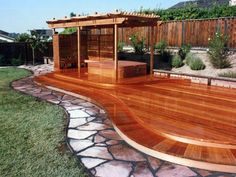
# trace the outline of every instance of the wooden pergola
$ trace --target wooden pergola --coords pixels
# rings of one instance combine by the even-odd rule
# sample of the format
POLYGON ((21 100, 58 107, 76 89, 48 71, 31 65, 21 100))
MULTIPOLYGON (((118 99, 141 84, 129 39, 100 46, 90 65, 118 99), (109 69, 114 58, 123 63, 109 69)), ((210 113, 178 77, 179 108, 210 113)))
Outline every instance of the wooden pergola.
POLYGON ((81 59, 81 45, 80 41, 81 37, 81 30, 84 29, 93 27, 94 28, 113 28, 114 40, 114 70, 116 78, 117 80, 118 76, 118 57, 117 53, 118 41, 118 28, 129 27, 142 27, 146 26, 151 28, 150 52, 150 74, 153 70, 154 50, 154 28, 157 24, 158 19, 159 21, 159 16, 153 15, 147 15, 135 13, 121 12, 117 11, 113 13, 109 13, 101 14, 95 13, 94 15, 82 16, 79 15, 74 17, 68 18, 66 17, 62 19, 55 19, 47 21, 49 28, 53 29, 54 33, 53 43, 54 55, 54 66, 55 70, 60 69, 60 57, 58 52, 59 46, 58 42, 58 38, 55 37, 56 33, 55 33, 57 28, 66 28, 77 27, 78 55, 78 68, 80 71, 81 65, 80 67, 81 59))

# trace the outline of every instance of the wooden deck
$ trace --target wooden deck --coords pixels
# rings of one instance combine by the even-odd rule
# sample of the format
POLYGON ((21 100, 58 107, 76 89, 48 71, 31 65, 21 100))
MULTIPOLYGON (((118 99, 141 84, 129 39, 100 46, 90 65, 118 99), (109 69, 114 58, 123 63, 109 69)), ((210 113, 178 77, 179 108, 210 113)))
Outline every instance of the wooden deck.
POLYGON ((112 121, 117 132, 132 146, 150 155, 169 161, 189 166, 211 170, 229 172, 236 172, 236 90, 202 85, 190 83, 188 80, 184 80, 146 76, 122 79, 116 84, 113 79, 87 74, 85 70, 79 73, 75 70, 73 71, 56 72, 35 78, 35 81, 45 85, 52 86, 91 98, 96 103, 103 107, 112 121))

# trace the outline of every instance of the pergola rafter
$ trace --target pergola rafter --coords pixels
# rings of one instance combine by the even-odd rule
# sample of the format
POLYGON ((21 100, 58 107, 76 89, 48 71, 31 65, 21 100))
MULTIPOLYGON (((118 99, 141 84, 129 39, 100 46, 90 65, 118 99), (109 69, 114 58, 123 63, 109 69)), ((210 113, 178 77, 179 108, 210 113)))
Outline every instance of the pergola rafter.
POLYGON ((101 14, 96 13, 93 15, 83 16, 79 16, 68 18, 67 17, 60 19, 55 19, 47 21, 48 24, 50 28, 62 28, 71 27, 88 26, 107 25, 120 24, 121 27, 123 23, 123 25, 128 26, 129 23, 132 27, 136 22, 137 25, 141 25, 148 26, 157 23, 157 21, 161 17, 154 15, 148 15, 135 13, 121 12, 113 12, 115 13, 111 13, 101 14))

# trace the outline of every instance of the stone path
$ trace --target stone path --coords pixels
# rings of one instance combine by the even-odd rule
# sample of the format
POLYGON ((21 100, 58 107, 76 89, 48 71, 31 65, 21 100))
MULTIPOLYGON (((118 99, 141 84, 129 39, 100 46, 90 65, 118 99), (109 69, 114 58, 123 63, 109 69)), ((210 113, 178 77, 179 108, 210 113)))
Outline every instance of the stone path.
MULTIPOLYGON (((36 84, 32 81, 33 76, 13 82, 12 85, 14 89, 19 91, 60 106, 63 107, 68 114, 68 124, 66 130, 67 139, 66 139, 68 146, 72 152, 87 169, 91 176, 108 177, 154 177, 152 176, 164 177, 224 177, 222 176, 236 177, 236 174, 228 174, 217 172, 212 172, 204 170, 196 169, 171 163, 157 159, 142 153, 134 149, 124 142, 114 130, 110 121, 107 117, 106 112, 96 105, 84 99, 82 99, 80 95, 71 94, 63 91, 59 91, 52 88, 46 88, 36 84)), ((32 70, 35 75, 43 74, 52 71, 52 65, 40 65, 42 66, 28 67, 22 67, 24 68, 32 70)))

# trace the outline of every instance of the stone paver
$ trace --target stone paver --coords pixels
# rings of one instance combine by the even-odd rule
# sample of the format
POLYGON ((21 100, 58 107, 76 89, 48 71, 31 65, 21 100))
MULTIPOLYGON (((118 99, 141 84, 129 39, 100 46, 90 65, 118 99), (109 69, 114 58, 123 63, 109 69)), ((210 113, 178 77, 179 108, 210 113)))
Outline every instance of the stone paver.
POLYGON ((166 164, 164 165, 160 168, 156 174, 159 177, 167 177, 165 176, 172 177, 182 177, 184 176, 189 177, 191 177, 189 176, 194 177, 198 175, 189 168, 184 166, 178 165, 168 163, 164 163, 166 164))
POLYGON ((138 177, 145 177, 143 176, 148 177, 152 177, 154 176, 148 167, 148 166, 147 162, 141 162, 137 164, 134 170, 133 176, 138 177))
POLYGON ((132 171, 132 164, 130 163, 118 161, 113 161, 115 160, 111 161, 101 165, 95 169, 96 173, 95 175, 101 177, 120 177, 124 176, 125 177, 129 176, 131 171, 132 171))
MULTIPOLYGON (((73 152, 78 158, 83 165, 87 168, 89 172, 95 176, 104 177, 147 177, 151 176, 166 177, 191 177, 189 176, 205 177, 236 176, 236 174, 228 174, 197 169, 184 166, 178 165, 160 160, 144 154, 127 145, 115 131, 110 120, 108 119, 105 111, 92 103, 82 99, 56 91, 43 87, 34 83, 31 77, 26 78, 13 82, 12 85, 14 89, 39 98, 63 107, 67 112, 69 121, 67 135, 67 142, 73 152)), ((35 76, 36 75, 44 74, 52 71, 52 65, 41 65, 37 66, 22 66, 22 67, 33 71, 35 76)))
POLYGON ((103 159, 93 158, 82 158, 81 160, 84 165, 89 169, 93 168, 107 161, 103 159))
POLYGON ((69 142, 70 145, 75 152, 78 152, 83 150, 95 144, 90 140, 78 140, 70 139, 69 142))
POLYGON ((131 148, 126 145, 120 144, 122 145, 118 144, 120 145, 116 145, 109 148, 110 151, 113 155, 115 159, 127 161, 145 161, 145 160, 142 154, 138 152, 132 148, 131 148))

